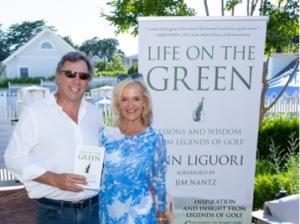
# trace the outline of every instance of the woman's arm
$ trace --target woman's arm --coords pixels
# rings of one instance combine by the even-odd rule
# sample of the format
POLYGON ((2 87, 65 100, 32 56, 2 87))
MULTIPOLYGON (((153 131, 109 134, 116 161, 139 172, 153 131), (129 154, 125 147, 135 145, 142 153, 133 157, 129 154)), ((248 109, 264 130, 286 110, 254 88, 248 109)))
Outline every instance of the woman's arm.
POLYGON ((166 179, 167 161, 166 146, 166 142, 164 138, 160 133, 158 137, 155 147, 156 147, 155 150, 153 159, 153 163, 151 180, 153 193, 155 202, 158 220, 159 224, 162 224, 167 223, 168 220, 165 213, 167 209, 166 187, 166 179))

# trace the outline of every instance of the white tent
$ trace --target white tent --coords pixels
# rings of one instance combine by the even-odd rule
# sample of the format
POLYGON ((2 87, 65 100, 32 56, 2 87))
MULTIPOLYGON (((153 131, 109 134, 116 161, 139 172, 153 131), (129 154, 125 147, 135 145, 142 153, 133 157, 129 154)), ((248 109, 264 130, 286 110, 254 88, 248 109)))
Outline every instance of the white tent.
POLYGON ((93 98, 94 99, 98 99, 102 96, 111 96, 112 94, 113 89, 114 87, 106 85, 107 86, 103 86, 98 88, 92 89, 90 90, 91 94, 91 95, 93 98))
POLYGON ((94 101, 93 103, 102 109, 107 109, 109 108, 111 103, 111 99, 110 96, 102 95, 104 96, 102 96, 99 98, 95 100, 94 101))
POLYGON ((25 103, 29 103, 37 100, 42 99, 49 95, 50 94, 50 90, 47 88, 33 85, 33 86, 24 87, 19 90, 18 93, 18 100, 20 100, 24 102, 25 103))
POLYGON ((31 103, 35 101, 40 100, 46 97, 50 94, 50 90, 49 89, 45 87, 38 86, 32 85, 34 86, 29 86, 21 88, 18 92, 17 107, 17 112, 18 116, 19 116, 22 110, 23 106, 31 103))
POLYGON ((277 74, 274 76, 269 80, 268 81, 269 87, 266 93, 266 98, 276 98, 278 94, 279 94, 286 84, 291 77, 291 80, 286 89, 284 92, 283 97, 289 98, 290 97, 299 97, 299 93, 300 75, 299 68, 295 69, 296 64, 297 60, 298 59, 294 60, 290 63, 277 74))

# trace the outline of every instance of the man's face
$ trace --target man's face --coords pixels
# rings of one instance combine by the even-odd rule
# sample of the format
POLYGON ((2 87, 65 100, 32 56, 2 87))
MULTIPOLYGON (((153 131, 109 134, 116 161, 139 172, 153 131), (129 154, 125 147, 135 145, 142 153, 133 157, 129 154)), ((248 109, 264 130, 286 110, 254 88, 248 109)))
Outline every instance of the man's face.
POLYGON ((78 61, 74 62, 72 62, 66 61, 61 69, 60 73, 56 76, 56 82, 58 86, 58 94, 60 95, 61 99, 67 102, 72 102, 79 103, 86 90, 88 85, 89 79, 84 80, 80 79, 80 78, 78 73, 89 73, 88 68, 85 62, 81 60, 78 61), (67 74, 71 72, 75 72, 77 73, 75 77, 74 78, 68 77, 67 78, 67 74))

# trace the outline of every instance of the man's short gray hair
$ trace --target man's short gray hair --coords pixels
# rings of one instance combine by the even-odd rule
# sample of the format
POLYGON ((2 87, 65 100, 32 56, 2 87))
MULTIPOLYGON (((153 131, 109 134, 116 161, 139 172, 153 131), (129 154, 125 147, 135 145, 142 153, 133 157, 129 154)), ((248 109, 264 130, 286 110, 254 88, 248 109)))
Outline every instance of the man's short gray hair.
POLYGON ((92 77, 93 73, 93 67, 90 62, 88 58, 83 54, 81 52, 75 51, 71 51, 62 56, 61 60, 58 63, 56 69, 56 75, 60 73, 63 66, 66 61, 72 62, 76 62, 80 60, 84 61, 86 63, 88 70, 92 77))

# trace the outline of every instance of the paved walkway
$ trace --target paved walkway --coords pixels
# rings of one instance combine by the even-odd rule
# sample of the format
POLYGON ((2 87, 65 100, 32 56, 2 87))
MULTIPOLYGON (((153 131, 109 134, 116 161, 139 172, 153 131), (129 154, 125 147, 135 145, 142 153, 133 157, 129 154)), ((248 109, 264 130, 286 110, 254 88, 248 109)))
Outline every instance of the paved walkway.
POLYGON ((0 224, 31 224, 35 223, 35 204, 33 200, 28 198, 26 192, 24 188, 11 190, 7 188, 0 188, 0 224))

